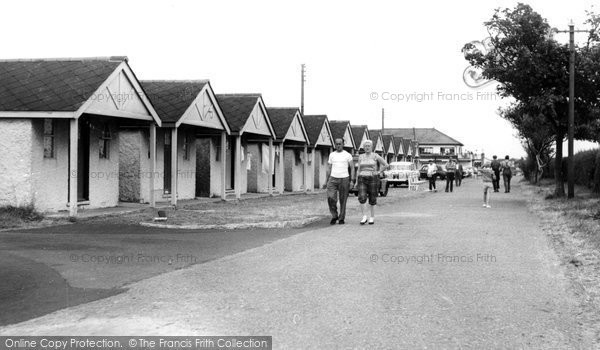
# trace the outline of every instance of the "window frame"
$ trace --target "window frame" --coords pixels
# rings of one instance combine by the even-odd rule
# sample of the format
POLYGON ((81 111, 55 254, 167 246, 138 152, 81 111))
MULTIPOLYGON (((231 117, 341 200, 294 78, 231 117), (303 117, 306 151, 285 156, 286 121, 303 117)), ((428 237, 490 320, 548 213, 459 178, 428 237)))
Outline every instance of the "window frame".
POLYGON ((55 137, 56 129, 55 120, 50 118, 44 118, 43 121, 43 159, 56 159, 55 144, 55 137), (51 141, 49 153, 51 154, 48 157, 47 153, 46 140, 48 139, 51 141), (47 132, 46 125, 50 125, 50 133, 47 132))

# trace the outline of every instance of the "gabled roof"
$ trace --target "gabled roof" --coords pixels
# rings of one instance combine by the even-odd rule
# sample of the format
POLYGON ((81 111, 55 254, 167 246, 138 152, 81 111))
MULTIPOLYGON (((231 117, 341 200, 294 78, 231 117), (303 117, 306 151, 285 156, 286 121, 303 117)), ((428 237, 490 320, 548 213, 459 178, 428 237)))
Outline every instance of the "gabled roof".
POLYGON ((122 63, 128 60, 124 57, 108 57, 104 58, 54 59, 0 60, 0 111, 77 111, 98 89, 122 63))
POLYGON ((219 105, 232 132, 241 132, 246 124, 251 115, 252 112, 257 104, 258 104, 265 108, 262 110, 265 115, 270 133, 274 136, 274 131, 262 99, 262 95, 257 93, 255 94, 249 93, 251 94, 217 94, 216 97, 219 105))
POLYGON ((462 146, 464 145, 460 142, 441 132, 434 128, 386 128, 386 133, 405 138, 418 140, 421 146, 428 145, 455 145, 462 146))
POLYGON ((382 135, 384 146, 384 151, 387 153, 390 148, 390 144, 392 144, 392 148, 394 148, 395 150, 393 143, 393 135, 387 134, 383 134, 385 135, 382 135))
POLYGON ((327 115, 303 115, 303 119, 306 131, 311 145, 315 145, 320 135, 320 133, 324 124, 327 120, 327 115))
POLYGON ((362 138, 363 140, 363 136, 366 132, 367 136, 367 139, 370 139, 370 137, 367 125, 352 125, 352 133, 354 137, 354 141, 356 145, 361 146, 362 138))
POLYGON ((280 108, 268 107, 267 110, 270 118, 277 138, 279 139, 284 138, 288 131, 298 111, 298 108, 280 108))
MULTIPOLYGON (((343 139, 347 129, 350 133, 350 138, 353 143, 354 141, 354 137, 352 131, 351 125, 349 121, 345 121, 331 120, 329 123, 332 136, 334 141, 338 138, 343 139)), ((343 145, 346 147, 356 149, 356 145, 355 143, 352 145, 343 145)))
POLYGON ((349 121, 343 121, 331 120, 330 122, 329 120, 331 132, 334 139, 342 138, 343 140, 344 135, 349 124, 350 124, 349 121))
POLYGON ((394 146, 397 154, 402 154, 403 156, 403 138, 401 137, 393 136, 394 142, 394 146))
POLYGON ((407 138, 403 138, 403 155, 408 156, 412 156, 412 150, 411 148, 412 140, 407 138))
POLYGON ((303 119, 298 108, 288 107, 267 107, 268 114, 274 129, 276 137, 279 140, 284 139, 288 133, 296 117, 298 116, 298 121, 302 130, 303 139, 308 141, 308 137, 306 134, 306 132, 303 119))
MULTIPOLYGON (((379 139, 380 139, 382 135, 380 129, 371 129, 370 132, 370 138, 373 142, 373 151, 377 151, 377 147, 379 143, 379 139)), ((381 150, 386 152, 383 143, 383 139, 381 139, 381 150)))
POLYGON ((163 122, 177 122, 183 115, 204 87, 208 84, 208 80, 190 81, 150 81, 140 81, 141 84, 163 122))

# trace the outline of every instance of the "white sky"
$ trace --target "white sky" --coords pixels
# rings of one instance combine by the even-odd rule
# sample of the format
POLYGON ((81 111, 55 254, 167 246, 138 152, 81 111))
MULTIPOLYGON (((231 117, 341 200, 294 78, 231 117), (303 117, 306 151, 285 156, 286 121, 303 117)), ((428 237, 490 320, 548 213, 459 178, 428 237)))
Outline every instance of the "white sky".
MULTIPOLYGON (((492 95, 485 100, 476 94, 494 92, 493 85, 475 91, 464 84, 462 74, 467 64, 461 52, 464 43, 488 36, 482 23, 491 17, 495 7, 514 7, 517 1, 428 1, 416 2, 384 1, 356 2, 294 1, 109 1, 12 1, 3 3, 0 30, 2 37, 1 58, 73 57, 127 55, 131 66, 139 79, 210 79, 216 93, 243 92, 261 92, 268 107, 300 106, 300 63, 307 64, 307 80, 305 94, 305 114, 326 114, 333 120, 349 120, 355 124, 367 124, 372 128, 381 128, 381 108, 385 108, 387 127, 434 127, 465 144, 466 148, 492 154, 518 156, 524 153, 509 124, 495 113, 504 102, 492 95), (433 97, 421 102, 381 100, 382 95, 421 93, 433 97), (379 95, 377 99, 370 98, 373 91, 379 95)), ((570 18, 580 25, 594 1, 559 2, 529 1, 530 5, 555 27, 566 28, 570 18)), ((558 40, 567 40, 566 34, 559 34, 558 40)))

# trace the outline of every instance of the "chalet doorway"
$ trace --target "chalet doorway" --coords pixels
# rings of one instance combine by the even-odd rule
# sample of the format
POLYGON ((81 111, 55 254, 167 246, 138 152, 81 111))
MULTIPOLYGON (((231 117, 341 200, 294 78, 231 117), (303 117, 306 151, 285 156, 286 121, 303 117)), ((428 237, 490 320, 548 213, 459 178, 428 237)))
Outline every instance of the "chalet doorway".
POLYGON ((89 200, 89 169, 90 147, 90 124, 88 120, 83 117, 79 121, 78 134, 77 169, 77 198, 78 202, 87 201, 89 200))
POLYGON ((230 190, 234 189, 235 179, 235 165, 234 167, 235 161, 235 137, 228 137, 227 143, 226 156, 226 190, 230 190))
POLYGON ((171 194, 171 161, 172 163, 171 154, 171 134, 170 130, 166 130, 164 134, 164 171, 163 182, 164 194, 171 194))

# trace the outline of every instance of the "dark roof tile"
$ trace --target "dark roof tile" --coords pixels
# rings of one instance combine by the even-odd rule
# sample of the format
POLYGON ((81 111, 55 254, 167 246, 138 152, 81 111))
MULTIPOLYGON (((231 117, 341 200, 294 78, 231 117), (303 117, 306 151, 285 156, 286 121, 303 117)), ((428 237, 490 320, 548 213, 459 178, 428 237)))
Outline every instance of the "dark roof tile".
POLYGON ((393 135, 389 134, 385 134, 383 135, 382 135, 384 146, 384 151, 387 153, 390 147, 390 143, 394 142, 393 141, 393 135))
POLYGON ((397 154, 403 154, 403 138, 401 137, 393 136, 394 142, 395 150, 397 154))
POLYGON ((226 120, 229 125, 232 132, 237 132, 241 131, 251 114, 254 108, 261 96, 260 94, 217 94, 216 97, 226 120))
POLYGON ((183 115, 204 87, 208 82, 207 80, 191 81, 156 81, 140 81, 141 84, 147 96, 155 108, 160 119, 164 122, 177 122, 183 115))
POLYGON ((75 111, 88 100, 100 86, 123 61, 106 58, 83 58, 81 59, 48 59, 26 60, 0 60, 0 110, 5 111, 75 111))
POLYGON ((284 138, 291 125, 298 110, 298 108, 276 108, 268 107, 267 110, 273 128, 277 139, 281 139, 284 138))
POLYGON ((357 147, 360 147, 363 135, 368 129, 366 125, 352 125, 351 130, 352 128, 352 132, 354 139, 355 145, 357 145, 357 147))
POLYGON ((327 122, 327 115, 304 115, 303 118, 305 127, 309 140, 310 144, 314 146, 317 142, 322 128, 324 123, 327 122))

